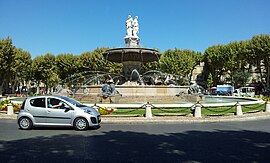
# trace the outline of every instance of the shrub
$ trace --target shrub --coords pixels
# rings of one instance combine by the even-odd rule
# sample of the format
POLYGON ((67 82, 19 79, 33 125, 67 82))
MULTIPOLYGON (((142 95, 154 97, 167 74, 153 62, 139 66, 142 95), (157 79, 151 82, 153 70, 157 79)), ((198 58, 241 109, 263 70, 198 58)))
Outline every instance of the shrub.
POLYGON ((262 99, 263 100, 267 102, 270 102, 270 97, 266 96, 263 96, 262 99))
POLYGON ((0 110, 5 111, 7 111, 7 107, 10 102, 10 100, 4 100, 0 102, 0 110))

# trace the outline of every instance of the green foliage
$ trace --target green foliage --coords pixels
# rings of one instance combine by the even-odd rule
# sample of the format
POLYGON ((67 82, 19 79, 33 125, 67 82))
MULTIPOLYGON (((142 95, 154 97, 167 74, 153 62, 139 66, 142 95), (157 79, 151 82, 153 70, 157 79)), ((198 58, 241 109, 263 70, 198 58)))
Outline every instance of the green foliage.
POLYGON ((16 49, 15 52, 16 52, 15 57, 15 62, 13 66, 14 70, 16 73, 16 80, 19 82, 27 81, 30 80, 31 68, 31 64, 32 62, 30 53, 22 50, 23 49, 16 49))
POLYGON ((232 79, 233 77, 233 84, 234 82, 236 87, 239 86, 245 86, 248 82, 251 76, 252 75, 248 72, 246 71, 242 71, 241 70, 237 71, 234 75, 233 73, 232 79))
POLYGON ((15 48, 12 44, 12 39, 8 37, 8 38, 0 40, 0 74, 1 78, 0 79, 0 83, 1 85, 4 81, 7 82, 11 82, 13 75, 14 77, 15 70, 13 66, 13 65, 15 62, 15 48))
POLYGON ((56 56, 55 60, 56 64, 55 63, 56 69, 56 71, 59 76, 60 79, 63 80, 65 79, 72 74, 74 74, 77 70, 79 65, 80 65, 78 61, 79 57, 72 54, 61 54, 57 56, 56 56))
POLYGON ((156 62, 149 62, 142 65, 142 71, 145 72, 152 70, 160 70, 160 63, 155 61, 156 62))
POLYGON ((2 110, 6 111, 7 109, 8 104, 10 104, 10 100, 2 100, 4 101, 0 101, 0 110, 2 110))
POLYGON ((213 82, 215 86, 216 85, 221 82, 220 81, 221 76, 224 74, 225 70, 225 55, 223 55, 225 50, 225 45, 215 45, 217 46, 212 46, 206 49, 204 55, 204 60, 207 71, 212 74, 213 78, 213 82))
MULTIPOLYGON (((266 80, 267 88, 269 88, 270 76, 270 35, 262 34, 261 35, 257 35, 252 38, 251 41, 251 50, 250 50, 252 55, 255 59, 256 62, 259 69, 260 70, 262 65, 261 62, 262 62, 266 71, 266 77, 265 75, 266 80)), ((261 77, 262 78, 263 78, 262 74, 261 77)))
POLYGON ((201 53, 189 50, 182 50, 176 49, 174 50, 168 50, 164 52, 160 59, 160 68, 162 72, 173 74, 185 77, 186 78, 188 78, 192 71, 195 67, 202 59, 202 55, 201 53))
POLYGON ((261 82, 264 77, 266 77, 266 83, 269 83, 270 73, 270 35, 257 35, 250 40, 237 42, 233 42, 226 45, 216 45, 209 47, 205 50, 204 57, 205 67, 207 74, 211 73, 213 75, 213 79, 214 85, 221 84, 225 83, 221 80, 221 76, 226 76, 229 82, 233 82, 233 75, 239 72, 249 71, 252 65, 253 66, 257 67, 261 75, 261 82), (262 70, 263 68, 262 66, 263 64, 266 71, 266 75, 264 76, 262 70), (249 67, 246 66, 249 64, 249 67))
POLYGON ((122 68, 122 64, 117 63, 113 63, 105 59, 102 54, 107 50, 109 49, 107 48, 98 48, 91 52, 87 52, 83 53, 79 56, 78 66, 78 72, 91 71, 100 71, 114 73, 121 73, 122 68))
POLYGON ((211 88, 213 85, 213 78, 211 73, 209 73, 207 80, 207 88, 211 88))
POLYGON ((263 96, 262 99, 263 101, 270 102, 270 97, 266 96, 263 96))
POLYGON ((44 82, 47 88, 47 89, 53 87, 51 86, 56 86, 59 80, 59 78, 57 72, 55 57, 54 55, 47 53, 49 54, 47 54, 43 56, 39 56, 34 59, 33 62, 32 66, 33 74, 34 79, 38 80, 40 82, 44 82))
POLYGON ((99 106, 98 111, 101 115, 106 115, 110 114, 115 110, 113 108, 101 107, 100 108, 99 106))

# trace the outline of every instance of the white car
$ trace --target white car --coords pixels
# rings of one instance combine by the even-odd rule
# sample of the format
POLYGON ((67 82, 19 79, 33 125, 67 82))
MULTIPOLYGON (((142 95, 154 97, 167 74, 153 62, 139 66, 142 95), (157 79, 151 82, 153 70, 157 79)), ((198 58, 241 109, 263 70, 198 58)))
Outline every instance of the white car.
POLYGON ((235 89, 233 93, 234 96, 243 97, 254 97, 255 95, 255 88, 253 87, 242 87, 238 89, 235 89))
POLYGON ((26 99, 23 103, 19 113, 17 117, 18 124, 21 129, 30 129, 34 126, 73 126, 77 130, 85 130, 89 127, 99 127, 101 121, 99 112, 95 109, 82 104, 79 102, 67 97, 61 96, 35 96, 26 99))

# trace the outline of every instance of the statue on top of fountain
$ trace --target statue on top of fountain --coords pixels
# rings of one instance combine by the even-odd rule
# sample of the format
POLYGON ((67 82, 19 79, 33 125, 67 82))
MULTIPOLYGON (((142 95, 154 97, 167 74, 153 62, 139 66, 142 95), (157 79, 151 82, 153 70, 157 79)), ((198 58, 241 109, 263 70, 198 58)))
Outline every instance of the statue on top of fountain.
POLYGON ((126 37, 133 37, 131 36, 136 37, 138 37, 139 29, 138 16, 135 16, 134 21, 131 16, 132 15, 128 15, 128 19, 126 21, 126 37))
POLYGON ((126 21, 126 31, 125 42, 127 47, 136 47, 140 44, 139 43, 140 40, 138 36, 139 30, 138 16, 135 16, 134 21, 133 19, 130 14, 129 16, 128 14, 128 17, 126 21))

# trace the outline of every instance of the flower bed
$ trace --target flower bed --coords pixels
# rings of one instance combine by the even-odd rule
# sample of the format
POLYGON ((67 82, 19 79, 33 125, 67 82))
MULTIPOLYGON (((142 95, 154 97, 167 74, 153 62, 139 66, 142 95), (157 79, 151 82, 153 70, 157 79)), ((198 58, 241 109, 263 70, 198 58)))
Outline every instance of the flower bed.
POLYGON ((99 107, 98 110, 101 115, 106 115, 111 114, 114 110, 115 109, 104 107, 99 107))
POLYGON ((8 105, 11 103, 13 107, 13 109, 15 113, 18 112, 21 106, 21 104, 15 103, 13 102, 12 104, 10 100, 4 100, 0 102, 0 111, 7 111, 8 105))

